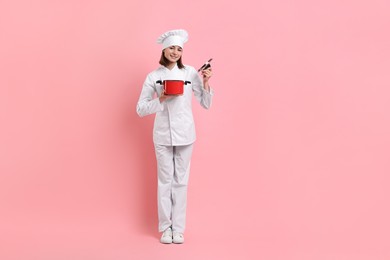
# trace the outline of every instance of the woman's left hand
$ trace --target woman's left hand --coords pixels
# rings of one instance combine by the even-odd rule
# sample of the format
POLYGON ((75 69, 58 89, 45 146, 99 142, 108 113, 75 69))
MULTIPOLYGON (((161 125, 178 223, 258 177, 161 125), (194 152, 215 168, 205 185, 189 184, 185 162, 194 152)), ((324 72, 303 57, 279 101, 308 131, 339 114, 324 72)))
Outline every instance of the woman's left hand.
POLYGON ((203 77, 203 83, 204 87, 206 90, 206 91, 210 92, 210 87, 208 82, 211 76, 212 76, 212 72, 211 68, 207 68, 209 69, 203 70, 202 69, 201 73, 203 77))
POLYGON ((207 68, 209 69, 203 70, 202 69, 201 73, 203 77, 203 81, 204 83, 207 82, 212 75, 212 71, 211 68, 207 68))

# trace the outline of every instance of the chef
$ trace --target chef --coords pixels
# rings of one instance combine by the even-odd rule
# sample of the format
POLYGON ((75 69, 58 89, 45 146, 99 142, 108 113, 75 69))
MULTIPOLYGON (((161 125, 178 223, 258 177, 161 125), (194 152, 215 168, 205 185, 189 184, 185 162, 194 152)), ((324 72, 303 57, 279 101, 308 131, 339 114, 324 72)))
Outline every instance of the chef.
POLYGON ((188 41, 188 34, 184 29, 167 31, 159 37, 157 42, 162 45, 162 51, 160 61, 161 66, 147 75, 137 105, 137 114, 142 117, 151 114, 155 114, 153 137, 157 162, 158 182, 158 208, 159 230, 162 234, 160 242, 165 243, 183 243, 185 226, 187 193, 187 189, 193 145, 196 139, 195 126, 192 111, 192 92, 200 104, 205 110, 210 108, 214 92, 209 85, 209 80, 212 75, 211 68, 201 71, 202 79, 194 67, 182 64, 182 55, 184 43, 188 41), (182 95, 169 96, 164 93, 163 84, 167 80, 181 80, 185 82, 182 95))

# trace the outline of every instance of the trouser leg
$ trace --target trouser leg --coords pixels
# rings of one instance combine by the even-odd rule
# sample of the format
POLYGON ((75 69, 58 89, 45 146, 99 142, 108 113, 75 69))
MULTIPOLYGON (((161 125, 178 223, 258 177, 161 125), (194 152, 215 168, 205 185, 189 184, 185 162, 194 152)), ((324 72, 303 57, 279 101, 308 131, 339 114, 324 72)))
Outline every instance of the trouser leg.
POLYGON ((185 228, 186 216, 187 194, 187 189, 189 177, 190 169, 190 164, 193 148, 193 144, 182 146, 175 146, 173 150, 174 164, 174 171, 172 187, 172 230, 179 232, 184 232, 185 228))
POLYGON ((159 227, 159 231, 162 232, 169 227, 172 226, 172 187, 174 171, 173 146, 167 146, 159 145, 155 144, 155 150, 157 162, 158 184, 158 189, 157 193, 158 197, 158 211, 159 227))

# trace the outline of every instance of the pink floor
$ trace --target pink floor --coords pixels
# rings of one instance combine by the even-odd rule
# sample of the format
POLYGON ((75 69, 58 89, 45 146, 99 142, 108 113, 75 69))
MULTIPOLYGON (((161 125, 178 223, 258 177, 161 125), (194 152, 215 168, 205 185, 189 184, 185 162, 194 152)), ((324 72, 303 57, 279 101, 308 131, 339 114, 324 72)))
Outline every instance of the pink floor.
MULTIPOLYGON (((251 223, 231 223, 230 226, 216 220, 220 215, 216 212, 210 221, 216 221, 202 227, 202 223, 205 219, 191 219, 191 226, 187 228, 185 245, 164 245, 159 243, 159 234, 151 227, 157 225, 153 218, 141 220, 138 226, 130 227, 130 223, 135 221, 118 218, 65 220, 33 219, 15 219, 2 223, 0 241, 1 246, 0 259, 14 260, 23 260, 70 259, 74 260, 97 259, 107 260, 138 259, 250 259, 283 260, 387 260, 390 256, 390 250, 388 246, 388 234, 384 234, 385 230, 380 230, 376 223, 372 223, 373 228, 356 225, 353 230, 351 225, 339 226, 343 223, 334 223, 334 229, 325 231, 319 222, 313 225, 313 220, 307 224, 304 220, 306 216, 299 216, 303 219, 293 227, 279 221, 289 222, 288 217, 277 220, 262 218, 256 220, 249 215, 247 219, 251 223)), ((227 216, 227 220, 234 221, 227 216)), ((322 223, 326 226, 330 223, 322 223)))

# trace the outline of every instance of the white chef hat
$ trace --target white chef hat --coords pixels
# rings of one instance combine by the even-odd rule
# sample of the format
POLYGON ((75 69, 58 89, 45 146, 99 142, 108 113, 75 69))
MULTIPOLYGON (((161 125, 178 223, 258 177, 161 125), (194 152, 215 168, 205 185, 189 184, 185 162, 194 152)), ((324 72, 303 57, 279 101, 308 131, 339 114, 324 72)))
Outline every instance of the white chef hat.
POLYGON ((157 40, 157 43, 162 44, 164 50, 166 48, 174 45, 179 46, 182 48, 183 48, 184 43, 188 41, 188 34, 186 30, 180 29, 176 29, 178 30, 173 30, 166 32, 160 36, 157 40))

